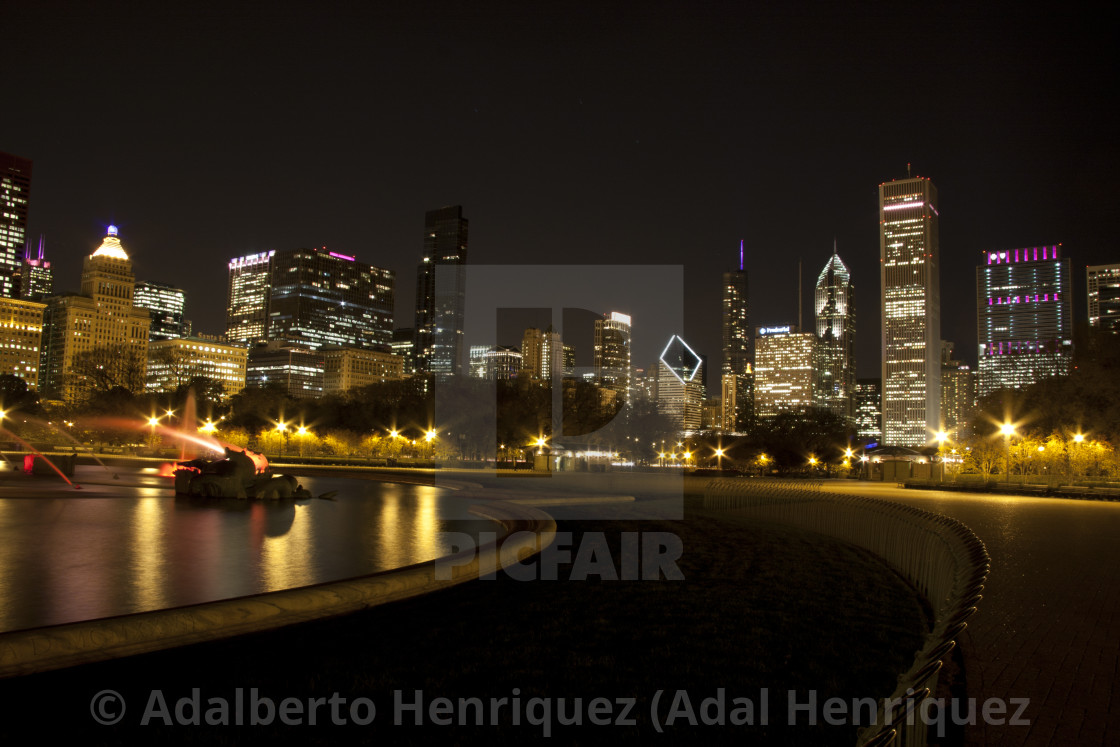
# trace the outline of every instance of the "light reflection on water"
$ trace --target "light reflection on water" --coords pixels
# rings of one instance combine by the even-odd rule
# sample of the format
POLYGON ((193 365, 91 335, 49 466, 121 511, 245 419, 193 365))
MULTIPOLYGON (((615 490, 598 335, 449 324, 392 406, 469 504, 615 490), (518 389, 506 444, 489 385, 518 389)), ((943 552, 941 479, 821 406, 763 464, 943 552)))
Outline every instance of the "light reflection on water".
POLYGON ((467 514, 468 503, 433 487, 330 478, 307 478, 300 481, 316 495, 338 489, 336 500, 262 502, 176 498, 168 489, 121 487, 102 497, 60 497, 58 492, 37 491, 14 499, 9 492, 0 493, 0 632, 183 605, 348 578, 429 560, 452 549, 441 541, 441 532, 493 531, 494 525, 467 514))

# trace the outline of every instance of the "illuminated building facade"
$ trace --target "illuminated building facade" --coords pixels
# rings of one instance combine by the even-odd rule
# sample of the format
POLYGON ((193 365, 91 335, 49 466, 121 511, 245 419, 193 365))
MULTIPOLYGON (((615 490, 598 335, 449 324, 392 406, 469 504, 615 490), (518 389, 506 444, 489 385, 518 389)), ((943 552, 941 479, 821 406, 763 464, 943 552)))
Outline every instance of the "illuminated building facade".
POLYGON ((357 347, 388 347, 392 338, 394 272, 357 261, 355 257, 328 250, 324 247, 267 252, 236 258, 229 263, 230 272, 227 319, 227 340, 249 344, 265 341, 283 341, 313 349, 326 345, 357 347))
POLYGON ((758 418, 771 418, 785 411, 795 411, 814 406, 819 367, 818 343, 815 335, 811 333, 799 333, 795 325, 776 327, 758 327, 755 340, 755 413, 758 418))
POLYGON ((722 429, 729 432, 743 432, 749 429, 753 416, 753 331, 749 325, 749 300, 748 275, 744 268, 743 243, 741 241, 739 269, 722 273, 722 348, 721 381, 723 414, 721 420, 722 429))
POLYGON ((1090 327, 1097 328, 1116 334, 1120 332, 1120 264, 1087 266, 1086 270, 1088 298, 1088 318, 1090 327))
POLYGON ((451 206, 427 212, 425 216, 424 251, 423 261, 418 265, 413 360, 417 373, 432 373, 440 376, 461 374, 465 297, 465 277, 460 267, 467 262, 468 220, 462 216, 462 206, 451 206))
POLYGON ((522 375, 532 380, 550 382, 556 377, 562 376, 564 372, 564 355, 565 347, 559 334, 550 327, 545 332, 535 328, 527 328, 523 334, 521 352, 522 375))
POLYGON ((854 390, 855 398, 855 420, 857 437, 866 444, 880 442, 882 437, 881 386, 881 380, 876 378, 857 379, 854 390))
POLYGON ((271 279, 271 261, 276 251, 268 251, 235 258, 228 263, 229 276, 226 337, 229 342, 253 344, 266 341, 271 279))
POLYGON ((54 294, 53 272, 50 262, 44 258, 44 240, 40 237, 37 251, 33 252, 29 244, 25 250, 24 259, 20 268, 20 297, 26 300, 37 301, 42 301, 54 294))
POLYGON ((32 171, 32 160, 0 152, 0 296, 10 298, 21 298, 19 283, 21 260, 27 241, 32 171))
POLYGON ((516 348, 508 346, 497 346, 473 345, 470 349, 470 375, 475 378, 491 380, 509 380, 525 374, 522 353, 516 348))
POLYGON ((595 375, 601 387, 615 392, 624 401, 628 401, 631 371, 631 316, 618 312, 610 312, 594 322, 594 361, 595 375))
POLYGON ((379 350, 328 346, 319 349, 324 363, 323 394, 334 394, 356 388, 404 379, 404 360, 399 356, 379 350))
POLYGON ((238 393, 246 386, 248 350, 244 347, 225 343, 215 338, 182 336, 181 337, 150 340, 147 370, 147 387, 149 391, 168 392, 190 383, 192 378, 203 377, 222 382, 225 398, 238 393))
POLYGON ((392 339, 390 343, 390 348, 392 353, 402 358, 403 364, 403 371, 405 376, 410 376, 415 373, 413 360, 414 332, 412 328, 398 328, 393 331, 392 339))
POLYGON ((849 423, 854 422, 855 346, 855 323, 854 290, 848 269, 839 257, 834 243, 834 252, 819 275, 815 290, 815 322, 819 345, 820 361, 818 405, 842 417, 849 423))
POLYGON ((1070 287, 1069 260, 1061 257, 1061 244, 1008 250, 984 252, 985 263, 977 267, 978 351, 978 396, 982 397, 1001 388, 1023 388, 1041 379, 1069 374, 1073 350, 1070 287))
POLYGON ((678 336, 674 335, 665 347, 654 370, 654 377, 651 388, 658 412, 671 420, 678 431, 693 432, 702 429, 704 413, 704 394, 700 381, 701 358, 678 336))
POLYGON ((135 288, 133 303, 136 307, 147 309, 151 319, 149 340, 166 340, 182 337, 187 333, 184 321, 185 291, 166 284, 150 282, 137 282, 135 288))
POLYGON ((43 335, 45 304, 33 301, 0 297, 0 374, 12 375, 24 380, 29 389, 38 389, 41 349, 43 335))
POLYGON ((919 177, 891 181, 879 185, 882 333, 882 386, 883 442, 893 446, 914 447, 926 445, 938 428, 940 415, 940 358, 939 219, 936 189, 930 179, 919 177))
POLYGON ((942 341, 941 385, 942 390, 941 401, 941 428, 954 440, 966 436, 965 430, 975 413, 976 394, 975 375, 968 365, 952 358, 953 347, 951 342, 942 341))
POLYGON ((309 348, 296 346, 284 341, 271 341, 249 349, 246 373, 246 386, 263 388, 271 384, 278 384, 292 397, 301 399, 321 397, 324 391, 325 366, 323 353, 309 348))
POLYGON ((46 364, 40 374, 45 380, 42 386, 68 402, 79 402, 88 397, 92 383, 88 371, 95 367, 101 380, 138 392, 145 389, 150 320, 148 310, 134 307, 133 300, 135 282, 131 262, 121 243, 116 226, 109 226, 101 245, 84 260, 80 294, 69 294, 48 299, 49 327, 44 336, 46 364))

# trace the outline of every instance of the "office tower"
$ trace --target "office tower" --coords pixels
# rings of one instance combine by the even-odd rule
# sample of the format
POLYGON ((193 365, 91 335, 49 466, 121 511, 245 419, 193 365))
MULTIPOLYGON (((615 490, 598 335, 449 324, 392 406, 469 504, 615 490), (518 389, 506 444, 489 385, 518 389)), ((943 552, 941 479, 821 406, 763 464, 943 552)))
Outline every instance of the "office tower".
POLYGON ((1060 257, 1061 245, 984 252, 985 263, 977 267, 978 340, 979 346, 978 370, 979 376, 978 397, 983 397, 1001 388, 1023 388, 1043 378, 1069 375, 1073 350, 1070 293, 1069 260, 1060 257))
POLYGON ((53 297, 48 300, 50 328, 44 333, 46 359, 44 388, 49 387, 54 394, 71 403, 83 401, 94 390, 119 386, 137 393, 145 388, 150 322, 149 311, 133 306, 134 280, 131 262, 121 243, 116 226, 109 226, 107 234, 98 248, 84 260, 80 293, 53 297))
POLYGON ((415 323, 414 363, 417 373, 431 373, 441 376, 461 373, 465 278, 460 266, 467 262, 468 222, 462 215, 462 206, 451 206, 427 212, 425 216, 424 250, 423 261, 418 267, 415 323))
POLYGON ((564 376, 571 376, 575 370, 575 351, 572 345, 566 344, 562 344, 562 372, 564 376))
POLYGON ((842 417, 850 424, 854 421, 853 393, 855 378, 855 323, 854 290, 848 269, 839 257, 834 243, 833 254, 822 270, 816 283, 814 308, 817 334, 820 347, 819 405, 842 417))
POLYGON ((610 312, 594 322, 594 361, 595 375, 601 387, 615 392, 617 397, 628 402, 631 366, 631 316, 617 312, 610 312))
POLYGON ((701 359, 683 339, 674 334, 659 357, 651 386, 653 397, 659 413, 669 418, 678 431, 697 431, 702 427, 704 398, 700 379, 701 359))
POLYGON ((25 250, 24 259, 20 268, 20 278, 19 283, 20 297, 26 300, 41 301, 54 294, 53 281, 53 272, 50 262, 44 259, 44 241, 40 236, 37 252, 33 252, 29 244, 25 250))
POLYGON ((819 353, 816 335, 812 333, 799 333, 795 325, 775 327, 758 327, 755 340, 755 413, 758 418, 771 418, 785 411, 800 411, 815 405, 815 394, 818 387, 819 353))
POLYGON ((19 298, 19 278, 22 256, 27 239, 27 231, 29 219, 32 160, 0 152, 0 297, 19 298))
POLYGON ((296 346, 316 349, 324 345, 356 347, 388 347, 392 338, 393 272, 357 261, 355 257, 328 250, 324 247, 263 252, 230 260, 226 336, 229 341, 251 344, 267 341, 286 341, 296 346))
POLYGON ((876 378, 863 378, 856 381, 854 392, 855 406, 856 433, 858 438, 865 443, 878 443, 882 438, 881 387, 881 380, 876 378))
POLYGON ((340 393, 351 389, 404 379, 404 361, 400 356, 379 350, 341 347, 337 346, 324 346, 318 351, 323 356, 324 366, 323 392, 327 395, 340 393))
POLYGON ((544 332, 536 328, 527 328, 522 335, 521 358, 522 375, 532 380, 550 382, 556 377, 562 376, 564 372, 564 347, 560 334, 555 332, 551 326, 544 332))
POLYGON ((1120 333, 1120 264, 1086 266, 1088 298, 1088 318, 1090 326, 1115 334, 1120 333))
POLYGON ((907 178, 884 183, 879 186, 882 334, 882 388, 883 440, 888 445, 914 447, 926 445, 938 428, 940 415, 940 322, 938 201, 936 188, 928 178, 907 178))
POLYGON ((741 240, 738 269, 722 273, 722 348, 721 381, 723 392, 722 400, 724 411, 722 418, 722 429, 731 432, 743 432, 749 428, 753 415, 753 331, 749 325, 749 308, 748 275, 744 268, 744 246, 741 240), (731 397, 728 392, 728 386, 733 392, 731 397))
POLYGON ((324 353, 284 341, 275 340, 249 349, 246 371, 246 386, 262 388, 272 384, 279 384, 289 396, 299 399, 317 398, 323 395, 325 372, 324 353))
POLYGON ((42 345, 45 304, 33 301, 0 297, 0 374, 12 375, 24 379, 29 389, 39 389, 40 349, 42 345))
POLYGON ((229 281, 227 299, 227 319, 226 336, 228 341, 252 344, 266 341, 271 277, 271 261, 276 251, 270 251, 234 258, 228 263, 229 281))
POLYGON ((415 372, 413 359, 414 331, 412 328, 398 328, 393 331, 392 340, 390 344, 390 348, 393 354, 402 358, 403 362, 403 372, 405 376, 410 376, 415 372))
POLYGON ((942 340, 941 369, 941 428, 955 440, 964 436, 966 427, 975 413, 975 375, 968 365, 953 358, 953 343, 942 340))
POLYGON ((196 377, 203 377, 221 382, 225 399, 238 393, 246 386, 248 350, 244 347, 225 343, 214 336, 182 336, 173 338, 154 339, 150 341, 147 368, 147 390, 159 392, 172 392, 189 383, 196 377))
POLYGON ((133 300, 134 306, 148 310, 151 320, 149 341, 168 340, 182 337, 186 334, 184 320, 185 294, 183 290, 163 283, 147 282, 136 282, 133 300))

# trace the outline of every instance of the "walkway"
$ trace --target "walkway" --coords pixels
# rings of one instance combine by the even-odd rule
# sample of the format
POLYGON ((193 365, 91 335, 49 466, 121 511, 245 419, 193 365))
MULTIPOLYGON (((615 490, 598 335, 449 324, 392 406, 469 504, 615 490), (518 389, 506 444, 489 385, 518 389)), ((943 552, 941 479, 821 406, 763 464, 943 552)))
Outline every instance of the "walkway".
POLYGON ((951 516, 967 524, 987 545, 993 563, 979 611, 960 640, 969 695, 981 702, 988 698, 1031 698, 1026 713, 1030 726, 986 725, 965 728, 966 745, 1093 745, 1120 744, 1120 697, 1113 689, 1120 670, 1120 503, 907 490, 888 485, 847 481, 827 481, 824 490, 892 500, 951 516))

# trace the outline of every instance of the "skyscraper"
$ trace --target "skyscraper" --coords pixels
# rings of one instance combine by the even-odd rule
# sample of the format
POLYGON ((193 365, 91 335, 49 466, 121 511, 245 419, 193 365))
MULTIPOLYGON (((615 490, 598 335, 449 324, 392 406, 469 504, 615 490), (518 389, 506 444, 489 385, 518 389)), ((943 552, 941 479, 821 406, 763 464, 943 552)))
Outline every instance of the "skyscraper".
POLYGON ((854 419, 853 399, 855 378, 855 323, 854 290, 848 269, 839 257, 834 243, 834 252, 818 277, 815 292, 815 309, 816 331, 820 347, 820 366, 818 404, 852 423, 854 419))
POLYGON ((19 283, 20 297, 26 300, 41 301, 54 294, 53 273, 50 262, 44 258, 44 240, 40 237, 37 252, 33 252, 29 243, 26 247, 22 264, 20 270, 20 278, 19 283))
POLYGON ((776 327, 758 327, 755 343, 756 358, 754 370, 755 382, 756 415, 760 418, 774 417, 784 411, 798 411, 815 405, 818 386, 819 353, 816 335, 811 333, 799 333, 795 325, 776 327))
POLYGON ((23 252, 27 239, 32 171, 32 160, 0 152, 0 297, 19 298, 19 277, 23 252))
POLYGON ((684 431, 697 431, 702 427, 704 398, 700 379, 701 359, 683 339, 674 334, 663 351, 653 372, 653 396, 659 413, 668 417, 676 429, 684 431))
POLYGON ((631 365, 631 316, 618 312, 610 312, 594 322, 594 364, 596 377, 603 388, 616 392, 616 398, 621 398, 624 403, 628 399, 631 365))
POLYGON ((1069 375, 1073 350, 1070 293, 1069 260, 1060 258, 1060 245, 984 252, 985 263, 977 267, 978 340, 979 345, 978 368, 979 377, 978 396, 983 397, 1000 388, 1023 388, 1043 378, 1069 375))
POLYGON ((748 429, 753 416, 753 335, 749 323, 749 306, 748 275, 744 269, 743 242, 741 241, 738 269, 722 273, 722 346, 721 381, 723 393, 723 430, 742 432, 748 429))
POLYGON ((135 282, 130 258, 123 248, 115 226, 109 226, 101 245, 83 261, 81 293, 51 297, 48 302, 50 326, 44 334, 46 365, 41 373, 46 380, 44 385, 69 402, 81 401, 95 388, 123 387, 138 393, 145 387, 150 321, 148 310, 134 307, 133 297, 135 282))
POLYGON ((423 262, 418 266, 415 321, 414 368, 419 373, 433 373, 439 375, 460 374, 462 367, 462 352, 465 278, 459 267, 467 262, 468 222, 462 215, 462 206, 451 206, 427 212, 425 216, 424 251, 423 262))
POLYGON ((881 387, 881 381, 876 378, 857 379, 855 386, 855 413, 857 437, 865 443, 878 443, 882 438, 881 387))
POLYGON ((975 412, 975 375, 968 365, 958 360, 953 360, 953 343, 942 340, 941 407, 941 428, 956 441, 968 435, 966 429, 975 412))
POLYGON ((521 350, 521 366, 524 376, 536 381, 552 382, 553 378, 564 375, 563 356, 563 343, 560 336, 551 326, 544 332, 536 328, 527 328, 523 334, 521 350))
POLYGON ((266 252, 235 258, 229 262, 229 278, 226 337, 229 341, 250 344, 266 341, 284 341, 313 349, 326 345, 387 348, 392 340, 393 272, 357 261, 355 257, 328 250, 324 247, 266 252))
POLYGON ((149 341, 177 339, 186 335, 184 323, 185 291, 163 283, 147 282, 136 282, 133 300, 135 307, 147 309, 151 319, 150 334, 149 341))
POLYGON ((927 444, 940 425, 940 328, 939 243, 937 190, 928 178, 908 178, 882 183, 879 188, 882 332, 882 397, 883 441, 889 445, 915 447, 927 444))
POLYGON ((1120 332, 1120 264, 1086 266, 1088 314, 1089 326, 1116 334, 1120 332))

